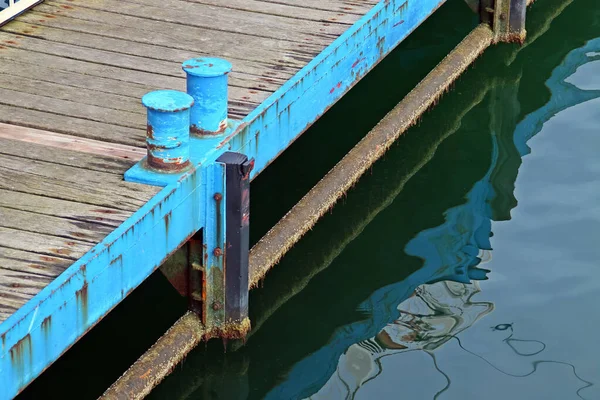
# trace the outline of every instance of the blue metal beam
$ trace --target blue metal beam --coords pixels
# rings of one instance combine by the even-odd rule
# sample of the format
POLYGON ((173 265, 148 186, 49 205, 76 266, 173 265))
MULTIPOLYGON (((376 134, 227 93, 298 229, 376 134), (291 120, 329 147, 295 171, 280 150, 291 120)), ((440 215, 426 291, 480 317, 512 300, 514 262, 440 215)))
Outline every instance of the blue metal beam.
POLYGON ((192 153, 195 145, 203 148, 201 160, 191 156, 194 165, 178 179, 167 186, 145 205, 14 314, 0 325, 0 399, 12 398, 69 348, 156 269, 163 261, 196 232, 211 221, 206 221, 212 214, 206 212, 206 200, 210 194, 205 183, 216 159, 225 151, 236 151, 256 160, 251 178, 257 175, 388 53, 446 0, 383 0, 242 121, 242 126, 229 136, 219 139, 198 139, 196 144, 190 143, 192 153))

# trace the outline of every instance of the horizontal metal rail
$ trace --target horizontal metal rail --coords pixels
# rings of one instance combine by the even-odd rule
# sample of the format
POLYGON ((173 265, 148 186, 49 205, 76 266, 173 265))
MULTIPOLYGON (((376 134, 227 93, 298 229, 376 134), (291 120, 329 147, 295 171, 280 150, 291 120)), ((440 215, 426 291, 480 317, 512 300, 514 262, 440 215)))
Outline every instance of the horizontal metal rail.
MULTIPOLYGON (((437 66, 364 138, 270 231, 252 249, 250 255, 250 287, 254 286, 285 253, 295 243, 309 230, 326 211, 331 208, 374 162, 381 157, 394 141, 418 120, 427 109, 433 105, 448 90, 450 86, 483 51, 492 43, 493 33, 487 25, 479 25, 437 66)), ((200 341, 208 339, 209 334, 204 330, 198 316, 190 312, 183 316, 118 380, 101 397, 107 399, 139 399, 145 397, 200 341), (193 328, 197 332, 187 332, 193 328)))

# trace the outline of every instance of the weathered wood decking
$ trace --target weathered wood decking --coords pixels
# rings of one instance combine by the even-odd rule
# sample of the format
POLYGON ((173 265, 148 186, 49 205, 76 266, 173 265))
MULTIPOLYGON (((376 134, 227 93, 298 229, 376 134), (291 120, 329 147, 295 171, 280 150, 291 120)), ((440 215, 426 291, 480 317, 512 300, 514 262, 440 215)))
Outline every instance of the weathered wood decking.
POLYGON ((144 155, 145 113, 139 98, 148 91, 165 88, 185 90, 185 75, 181 69, 181 62, 192 57, 208 55, 226 58, 234 65, 230 80, 230 118, 243 118, 344 32, 375 4, 375 0, 333 1, 303 0, 235 0, 224 2, 216 0, 54 0, 45 2, 0 28, 0 205, 0 323, 6 319, 149 200, 160 189, 122 181, 123 173, 144 155))

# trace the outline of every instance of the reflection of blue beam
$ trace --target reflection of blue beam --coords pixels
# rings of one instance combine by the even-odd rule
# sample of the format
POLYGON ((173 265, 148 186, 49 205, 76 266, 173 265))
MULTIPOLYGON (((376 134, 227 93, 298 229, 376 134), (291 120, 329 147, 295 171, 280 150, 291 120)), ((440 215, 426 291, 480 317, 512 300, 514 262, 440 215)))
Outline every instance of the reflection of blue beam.
POLYGON ((591 57, 586 54, 600 49, 600 39, 589 40, 583 47, 574 50, 569 53, 564 60, 553 72, 551 77, 545 82, 551 92, 551 99, 547 104, 528 115, 523 121, 518 124, 514 136, 514 142, 521 156, 529 154, 531 150, 526 143, 541 130, 544 123, 561 111, 586 101, 600 97, 600 90, 583 90, 565 81, 582 65, 592 60, 600 58, 599 56, 591 57))
POLYGON ((72 345, 157 268, 167 257, 205 224, 206 178, 210 178, 205 167, 227 150, 243 153, 257 161, 251 177, 257 175, 311 124, 340 98, 376 64, 446 0, 382 0, 370 11, 247 117, 238 133, 222 142, 209 139, 203 142, 206 152, 199 170, 197 164, 185 175, 165 188, 114 231, 8 319, 0 325, 0 399, 13 397, 72 345))
MULTIPOLYGON (((342 354, 353 344, 373 337, 387 324, 399 317, 398 305, 408 298, 419 285, 444 280, 452 280, 465 283, 475 280, 486 279, 486 270, 475 268, 480 261, 477 257, 480 249, 491 249, 489 238, 491 230, 492 211, 489 203, 495 195, 491 179, 499 157, 496 135, 492 133, 493 148, 492 157, 487 174, 473 186, 467 195, 465 204, 447 210, 445 223, 437 227, 422 231, 405 246, 405 253, 424 259, 423 267, 404 280, 378 289, 358 307, 364 314, 366 319, 338 328, 327 344, 294 365, 288 374, 286 380, 269 392, 266 399, 290 398, 305 398, 317 392, 330 378, 337 368, 337 362, 342 354)), ((568 54, 564 62, 555 69, 547 83, 552 93, 550 101, 541 108, 530 114, 517 126, 513 136, 515 145, 522 157, 530 152, 526 142, 540 131, 545 122, 560 111, 594 98, 600 97, 600 90, 584 91, 564 81, 580 66, 592 60, 586 54, 600 49, 600 39, 595 39, 568 54)))

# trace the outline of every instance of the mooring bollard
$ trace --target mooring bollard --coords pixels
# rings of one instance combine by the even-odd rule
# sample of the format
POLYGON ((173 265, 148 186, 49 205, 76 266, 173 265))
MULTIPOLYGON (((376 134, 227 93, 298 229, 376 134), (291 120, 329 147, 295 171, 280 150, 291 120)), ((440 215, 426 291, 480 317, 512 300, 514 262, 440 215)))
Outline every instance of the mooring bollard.
POLYGON ((189 132, 190 116, 190 108, 194 103, 193 97, 185 93, 172 90, 160 90, 148 93, 142 97, 142 103, 147 109, 147 133, 146 137, 147 153, 147 163, 149 168, 163 172, 179 172, 190 164, 189 132))
POLYGON ((194 101, 190 117, 190 130, 192 134, 203 136, 217 135, 223 133, 227 127, 228 95, 228 75, 232 68, 231 64, 224 59, 204 57, 189 59, 181 65, 187 76, 187 93, 193 97, 194 101))

